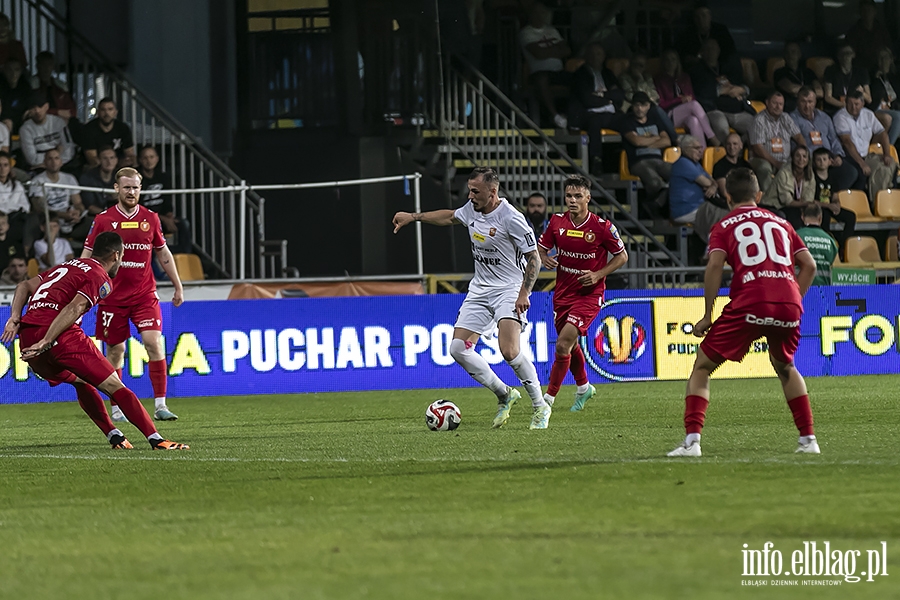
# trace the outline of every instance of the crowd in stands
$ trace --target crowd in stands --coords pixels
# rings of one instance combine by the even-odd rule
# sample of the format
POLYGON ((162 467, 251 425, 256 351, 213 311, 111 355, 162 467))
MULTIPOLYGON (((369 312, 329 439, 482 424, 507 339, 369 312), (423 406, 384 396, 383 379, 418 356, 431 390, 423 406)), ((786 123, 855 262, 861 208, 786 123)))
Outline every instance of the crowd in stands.
POLYGON ((587 133, 590 172, 598 177, 637 176, 645 191, 640 200, 641 216, 692 225, 698 237, 706 242, 711 226, 727 212, 723 183, 729 170, 745 166, 756 172, 763 195, 761 204, 787 219, 798 230, 816 223, 833 234, 842 253, 844 240, 854 234, 856 215, 836 201, 839 190, 863 190, 873 207, 878 192, 894 186, 900 177, 894 147, 900 138, 900 79, 895 65, 890 32, 878 18, 873 0, 859 1, 860 18, 837 43, 834 56, 804 59, 800 42, 786 41, 781 57, 771 57, 766 69, 770 82, 761 82, 756 61, 740 57, 729 28, 715 20, 704 2, 693 8, 691 22, 678 36, 675 45, 655 57, 635 48, 626 49, 631 58, 609 58, 602 42, 590 41, 582 48, 573 48, 552 24, 552 11, 539 1, 531 6, 529 23, 520 31, 520 47, 527 70, 526 93, 539 100, 541 125, 587 133), (559 86, 568 87, 565 104, 559 101, 559 86), (608 150, 623 152, 622 167, 608 150), (835 221, 843 227, 830 230, 835 221))
POLYGON ((112 189, 117 169, 133 165, 142 175, 144 192, 140 202, 159 214, 165 234, 173 234, 170 244, 174 252, 190 252, 193 246, 187 222, 175 217, 171 196, 159 194, 159 190, 172 187, 169 178, 160 168, 158 151, 152 146, 143 147, 137 154, 130 126, 118 119, 117 104, 110 98, 100 99, 95 118, 85 123, 78 122, 75 102, 63 80, 56 76, 56 58, 50 51, 41 51, 35 58, 34 74, 30 74, 28 58, 21 42, 14 39, 8 16, 0 13, 0 285, 14 285, 27 277, 29 261, 34 259, 36 269, 43 270, 79 255, 95 216, 115 204, 115 194, 46 187, 47 183, 112 189))

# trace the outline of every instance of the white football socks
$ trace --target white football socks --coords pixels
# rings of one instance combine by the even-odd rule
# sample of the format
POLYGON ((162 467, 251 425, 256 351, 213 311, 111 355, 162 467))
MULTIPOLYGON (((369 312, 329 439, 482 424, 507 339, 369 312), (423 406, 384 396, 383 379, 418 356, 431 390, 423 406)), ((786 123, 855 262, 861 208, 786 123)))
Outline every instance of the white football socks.
POLYGON ((157 410, 161 408, 166 408, 166 397, 158 397, 156 398, 155 399, 155 409, 157 410))
POLYGON ((539 407, 548 405, 544 398, 535 368, 531 361, 526 357, 525 353, 520 351, 519 355, 507 362, 512 368, 523 385, 531 398, 533 407, 539 407))
POLYGON ((508 391, 507 385, 494 373, 485 359, 478 353, 474 351, 474 345, 469 346, 465 340, 453 338, 450 345, 450 353, 454 360, 468 372, 472 378, 493 392, 499 400, 503 400, 507 397, 508 391))
POLYGON ((585 393, 589 390, 590 386, 590 384, 589 383, 582 386, 581 385, 577 386, 576 390, 576 394, 580 395, 585 393))
POLYGON ((695 442, 700 443, 701 434, 697 433, 686 434, 685 446, 689 446, 695 442))

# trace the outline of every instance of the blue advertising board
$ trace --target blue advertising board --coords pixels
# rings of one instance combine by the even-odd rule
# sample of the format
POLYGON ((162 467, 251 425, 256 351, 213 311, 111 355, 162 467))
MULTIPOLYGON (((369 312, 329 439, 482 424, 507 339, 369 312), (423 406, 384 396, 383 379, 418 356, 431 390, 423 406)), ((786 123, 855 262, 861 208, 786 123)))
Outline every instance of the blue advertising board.
MULTIPOLYGON (((476 384, 448 353, 454 322, 464 295, 448 295, 212 301, 188 302, 178 308, 163 303, 163 323, 169 366, 169 396, 176 397, 468 387, 476 384)), ((591 382, 666 380, 686 379, 700 340, 690 334, 691 324, 703 314, 701 290, 609 291, 602 311, 580 342, 584 348, 591 382)), ((900 373, 900 286, 815 287, 807 294, 796 365, 805 376, 900 373)), ((35 376, 18 358, 17 342, 0 347, 0 404, 75 400, 71 386, 52 388, 35 376)), ((547 382, 555 345, 551 293, 534 293, 522 347, 535 362, 542 384, 547 382)), ((146 368, 146 353, 137 337, 127 343, 124 382, 142 398, 152 395, 146 368)), ((743 362, 717 371, 717 377, 772 377, 764 339, 756 342, 743 362)), ((499 352, 496 336, 483 336, 476 349, 511 386, 519 383, 499 352)), ((94 310, 84 317, 85 332, 94 333, 94 310)), ((0 323, 8 319, 9 307, 0 307, 0 323)))

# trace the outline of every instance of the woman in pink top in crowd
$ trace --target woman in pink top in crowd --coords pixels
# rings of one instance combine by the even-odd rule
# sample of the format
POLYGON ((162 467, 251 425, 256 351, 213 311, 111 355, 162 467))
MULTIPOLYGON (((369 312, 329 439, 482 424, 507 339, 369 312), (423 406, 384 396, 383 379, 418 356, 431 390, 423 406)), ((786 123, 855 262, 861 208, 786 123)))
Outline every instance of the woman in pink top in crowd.
POLYGON ((654 83, 659 95, 659 106, 668 113, 674 123, 675 127, 685 127, 693 137, 697 138, 704 147, 703 140, 707 141, 710 146, 722 145, 713 132, 708 118, 700 103, 695 100, 691 81, 689 75, 683 72, 678 54, 675 50, 670 49, 663 52, 660 65, 660 73, 654 77, 654 83))

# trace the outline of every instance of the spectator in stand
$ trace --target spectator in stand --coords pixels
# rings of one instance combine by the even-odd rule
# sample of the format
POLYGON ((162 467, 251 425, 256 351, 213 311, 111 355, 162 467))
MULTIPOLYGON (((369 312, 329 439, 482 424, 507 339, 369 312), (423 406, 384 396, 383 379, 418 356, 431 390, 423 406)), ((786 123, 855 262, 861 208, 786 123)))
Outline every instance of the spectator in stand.
POLYGON ((783 55, 785 62, 784 66, 774 71, 773 77, 775 88, 783 94, 785 101, 785 112, 792 112, 796 108, 798 93, 804 86, 813 90, 818 100, 824 97, 824 91, 814 72, 803 64, 800 45, 796 42, 786 42, 783 55))
POLYGON ((55 115, 49 114, 49 103, 45 95, 39 91, 34 91, 28 105, 28 119, 20 128, 20 138, 22 154, 27 164, 27 168, 33 171, 43 166, 45 152, 52 148, 59 150, 64 169, 68 172, 77 167, 73 162, 76 152, 76 147, 72 141, 64 119, 55 115))
POLYGON ((721 51, 722 58, 726 60, 734 56, 736 51, 735 43, 727 27, 723 24, 712 21, 712 14, 705 2, 698 2, 693 11, 691 24, 679 37, 676 46, 687 66, 702 59, 702 47, 709 40, 715 40, 721 51))
POLYGON ((831 118, 824 112, 816 108, 817 97, 815 91, 811 88, 805 86, 798 91, 798 105, 796 110, 790 115, 799 128, 804 138, 806 146, 814 153, 819 149, 823 148, 829 151, 833 158, 830 170, 832 180, 835 186, 835 190, 852 188, 865 189, 865 179, 860 179, 857 171, 849 161, 845 160, 845 152, 837 135, 831 118))
POLYGON ((821 222, 825 231, 831 231, 831 219, 843 223, 843 230, 831 232, 843 250, 845 240, 855 234, 856 217, 855 212, 842 208, 835 192, 845 188, 837 186, 833 183, 835 178, 831 153, 825 148, 820 147, 813 152, 813 165, 816 182, 815 200, 822 206, 822 217, 821 222))
POLYGON ((11 134, 17 134, 19 128, 23 121, 25 113, 32 91, 28 81, 22 77, 23 67, 19 59, 11 57, 2 67, 3 76, 0 80, 0 101, 2 101, 2 113, 0 113, 0 119, 7 127, 11 134))
POLYGON ((772 209, 776 214, 780 212, 791 224, 796 230, 802 227, 801 210, 807 205, 815 201, 816 184, 812 168, 808 149, 804 146, 797 146, 790 154, 790 163, 782 166, 778 172, 773 183, 764 194, 759 205, 772 209))
POLYGON ((697 99, 707 113, 712 129, 720 140, 727 136, 730 126, 743 136, 747 134, 753 122, 753 110, 748 101, 749 88, 744 85, 742 71, 739 63, 729 62, 720 62, 719 43, 714 39, 708 39, 703 45, 700 59, 689 72, 697 99))
POLYGON ((37 218, 43 226, 45 204, 49 211, 51 220, 59 219, 62 235, 75 242, 80 247, 89 231, 93 220, 88 214, 77 189, 57 188, 44 187, 44 183, 57 183, 78 186, 78 182, 73 175, 61 171, 62 162, 59 151, 54 148, 47 151, 44 158, 45 170, 33 178, 30 190, 33 209, 37 214, 37 218))
POLYGON ((645 92, 653 103, 651 110, 657 113, 661 121, 666 124, 666 132, 674 143, 678 138, 675 127, 668 115, 659 105, 659 94, 650 75, 646 74, 647 57, 645 52, 640 50, 635 52, 629 62, 628 69, 619 76, 619 84, 624 94, 625 99, 621 107, 622 112, 628 112, 633 94, 637 91, 645 92))
POLYGON ((532 192, 529 196, 526 203, 526 219, 532 227, 535 235, 535 239, 538 239, 546 227, 548 222, 547 211, 547 201, 545 195, 539 192, 532 192))
POLYGON ((31 208, 22 183, 11 176, 12 162, 10 155, 6 152, 0 151, 0 211, 9 216, 11 224, 14 230, 21 230, 24 226, 27 215, 31 208))
POLYGON ((27 56, 23 45, 21 41, 14 38, 10 19, 5 13, 0 13, 0 65, 5 65, 10 59, 16 59, 23 68, 27 67, 27 56))
POLYGON ((11 259, 16 256, 24 255, 24 247, 21 237, 11 230, 9 218, 6 213, 0 211, 0 270, 5 270, 11 259))
POLYGON ((9 286, 14 286, 28 279, 28 270, 26 258, 22 255, 11 257, 8 266, 0 273, 0 285, 9 286))
POLYGON ((845 41, 857 51, 859 67, 866 70, 874 70, 878 65, 878 55, 881 49, 892 46, 891 36, 884 20, 876 20, 876 3, 872 0, 860 0, 859 5, 860 20, 846 33, 845 41))
POLYGON ((571 54, 569 47, 556 28, 552 26, 552 11, 538 1, 531 9, 529 24, 522 28, 519 34, 519 42, 528 66, 530 84, 544 107, 551 116, 556 127, 562 129, 567 128, 567 119, 557 112, 550 85, 569 85, 569 75, 564 69, 563 60, 571 54))
POLYGON ((76 105, 65 83, 54 77, 56 66, 55 55, 48 51, 41 51, 36 58, 36 73, 31 80, 31 85, 33 89, 41 91, 49 101, 49 113, 62 118, 68 123, 69 119, 76 115, 76 105))
POLYGON ((757 176, 760 189, 764 194, 771 184, 775 174, 791 157, 791 140, 798 146, 806 147, 805 140, 796 123, 788 114, 784 113, 784 98, 780 91, 771 91, 767 97, 764 110, 757 114, 749 133, 750 143, 753 156, 750 161, 757 176))
POLYGON ((604 66, 605 58, 605 51, 600 43, 591 43, 586 50, 585 63, 574 73, 571 92, 569 113, 574 125, 583 128, 588 132, 589 140, 588 150, 591 162, 590 169, 593 174, 598 175, 602 174, 602 148, 601 129, 611 129, 618 130, 622 116, 620 108, 625 96, 614 74, 604 66))
POLYGON ((725 156, 715 163, 713 169, 713 177, 717 184, 719 195, 724 198, 725 196, 725 184, 728 173, 735 168, 745 168, 752 169, 751 165, 744 157, 744 145, 741 136, 735 133, 731 133, 727 137, 724 145, 726 153, 725 156))
POLYGON ((91 187, 109 189, 110 193, 83 191, 82 196, 84 205, 90 215, 95 216, 117 203, 117 196, 113 189, 115 182, 115 175, 118 158, 115 151, 109 146, 102 146, 98 151, 100 162, 99 166, 84 173, 80 179, 80 184, 85 187, 91 187))
POLYGON ((138 171, 142 178, 142 191, 140 197, 140 204, 156 213, 160 219, 164 234, 176 234, 176 242, 169 245, 173 253, 193 253, 193 248, 192 236, 189 222, 174 215, 174 203, 171 195, 157 193, 161 190, 171 189, 171 182, 169 177, 159 166, 159 155, 153 146, 148 145, 141 148, 138 171))
POLYGON ((872 98, 872 102, 869 108, 874 111, 879 120, 888 131, 888 137, 891 145, 895 145, 900 135, 900 101, 898 101, 898 92, 900 92, 900 80, 895 69, 893 53, 889 48, 885 47, 878 53, 878 67, 874 69, 870 82, 870 87, 872 98))
POLYGON ((45 223, 41 223, 41 231, 45 232, 45 236, 34 241, 34 253, 41 271, 44 271, 54 266, 61 264, 74 258, 74 251, 69 241, 60 236, 60 222, 52 218, 49 223, 49 231, 45 223))
POLYGON ((811 286, 820 286, 831 285, 832 281, 831 274, 831 268, 838 254, 838 246, 834 239, 822 229, 823 210, 818 203, 811 203, 803 208, 802 215, 803 227, 797 229, 797 233, 811 254, 816 263, 816 275, 812 282, 811 286))
POLYGON ((136 162, 135 151, 131 128, 126 124, 117 119, 118 111, 115 102, 107 97, 100 100, 98 105, 97 118, 90 121, 83 127, 83 140, 82 145, 88 169, 93 168, 99 165, 98 148, 108 145, 116 151, 119 161, 117 167, 134 166, 136 162))
POLYGON ((830 115, 834 115, 844 107, 846 98, 850 92, 856 90, 861 92, 865 103, 870 104, 872 100, 869 84, 869 76, 866 69, 854 64, 855 52, 849 44, 844 43, 839 46, 836 56, 836 62, 825 69, 823 77, 824 89, 824 110, 830 115))
MULTIPOLYGON (((722 144, 713 130, 708 117, 702 106, 695 99, 690 77, 682 71, 680 60, 676 51, 671 48, 663 52, 661 59, 661 72, 654 77, 654 82, 658 95, 659 107, 666 112, 675 127, 685 127, 694 138, 699 140, 704 149, 707 144, 716 147, 722 144)), ((727 131, 727 120, 723 126, 727 131)))
POLYGON ((669 195, 670 217, 673 222, 681 224, 694 223, 698 210, 706 199, 711 198, 717 195, 717 186, 711 175, 705 172, 700 163, 703 155, 703 150, 699 140, 689 135, 683 135, 680 144, 682 152, 681 156, 672 166, 669 184, 669 195))
POLYGON ((855 89, 849 92, 846 99, 846 106, 837 113, 834 118, 835 129, 850 163, 857 169, 859 175, 858 180, 863 177, 867 184, 869 202, 873 203, 878 191, 889 188, 892 184, 897 166, 888 151, 889 141, 885 130, 872 111, 864 107, 863 93, 855 89), (880 143, 884 154, 870 153, 869 146, 873 143, 880 143))
POLYGON ((672 164, 665 162, 662 157, 662 151, 672 144, 663 124, 655 113, 649 112, 652 105, 649 97, 643 92, 635 92, 632 98, 631 112, 623 117, 621 129, 623 143, 627 156, 630 172, 639 177, 647 193, 646 209, 653 215, 666 204, 665 191, 671 174, 672 164))
MULTIPOLYGON (((10 152, 11 140, 11 131, 6 121, 0 121, 0 152, 10 152)), ((0 114, 2 114, 2 100, 0 100, 0 114)))

